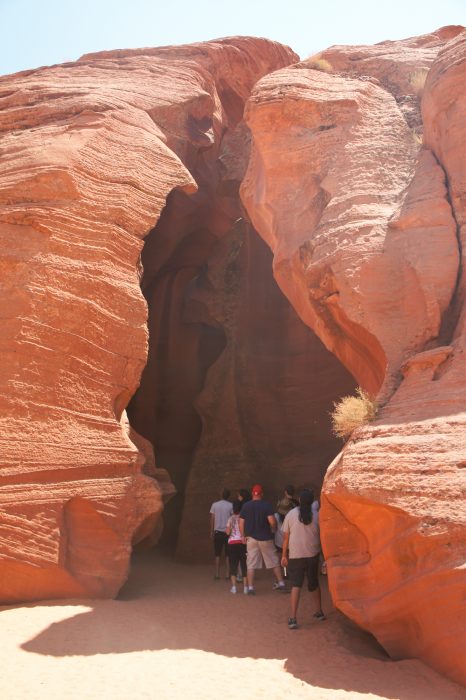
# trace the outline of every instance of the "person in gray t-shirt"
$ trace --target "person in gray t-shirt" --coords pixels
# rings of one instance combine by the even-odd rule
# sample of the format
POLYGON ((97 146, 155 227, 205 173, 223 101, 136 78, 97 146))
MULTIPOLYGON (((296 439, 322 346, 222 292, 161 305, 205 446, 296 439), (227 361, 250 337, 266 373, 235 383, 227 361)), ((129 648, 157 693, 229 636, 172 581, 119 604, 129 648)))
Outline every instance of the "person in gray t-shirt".
POLYGON ((230 578, 229 568, 227 554, 228 537, 226 533, 227 524, 232 512, 232 503, 228 500, 230 496, 230 491, 225 488, 222 494, 222 499, 213 503, 210 510, 210 533, 213 540, 215 561, 215 572, 214 579, 218 580, 220 577, 219 573, 220 563, 220 558, 224 550, 227 571, 226 572, 226 579, 230 578))
POLYGON ((325 620, 322 610, 318 574, 318 566, 320 550, 318 511, 313 507, 314 499, 312 491, 305 489, 299 496, 299 506, 290 511, 286 516, 282 526, 284 537, 281 563, 283 567, 287 567, 291 587, 291 616, 288 621, 288 629, 296 629, 298 626, 296 617, 302 585, 306 576, 315 611, 313 617, 317 620, 325 620))

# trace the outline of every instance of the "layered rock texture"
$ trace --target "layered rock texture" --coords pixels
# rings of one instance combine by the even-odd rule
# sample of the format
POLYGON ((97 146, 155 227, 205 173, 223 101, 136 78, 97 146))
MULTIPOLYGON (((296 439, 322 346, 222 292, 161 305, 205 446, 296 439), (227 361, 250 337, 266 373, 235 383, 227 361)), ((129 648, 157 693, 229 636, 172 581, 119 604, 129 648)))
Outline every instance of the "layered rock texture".
POLYGON ((333 599, 340 610, 374 634, 393 657, 418 656, 455 679, 465 683, 466 493, 465 277, 463 271, 466 234, 466 31, 449 26, 430 35, 368 47, 334 47, 301 63, 290 49, 262 39, 231 38, 189 46, 106 52, 83 57, 81 61, 0 78, 0 211, 2 324, 0 386, 0 603, 55 597, 115 595, 126 578, 131 547, 139 542, 154 543, 161 537, 185 559, 209 556, 207 511, 225 485, 235 490, 261 480, 271 498, 289 481, 319 487, 327 466, 342 446, 330 434, 328 415, 333 401, 359 384, 381 404, 376 421, 355 431, 326 474, 322 499, 322 535, 333 599), (165 502, 165 533, 160 515, 165 502))
POLYGON ((450 26, 436 33, 403 42, 385 42, 374 47, 335 47, 315 57, 261 79, 247 104, 246 119, 253 136, 250 165, 242 187, 242 197, 254 225, 274 252, 274 273, 279 285, 301 317, 381 405, 376 422, 355 432, 326 475, 322 501, 322 535, 333 599, 343 612, 374 634, 393 657, 417 656, 459 681, 466 682, 466 605, 466 476, 466 386, 464 380, 464 283, 465 189, 466 31, 450 26))
MULTIPOLYGON (((290 50, 266 40, 232 39, 193 46, 100 54, 85 57, 77 62, 0 78, 0 233, 2 245, 2 318, 0 389, 1 420, 0 519, 0 601, 9 602, 49 597, 115 595, 126 576, 131 545, 153 531, 169 488, 141 471, 144 460, 119 419, 137 385, 147 357, 146 305, 140 290, 137 268, 144 237, 155 224, 171 191, 193 193, 199 188, 189 169, 241 119, 243 103, 259 77, 296 59, 290 50)), ((176 238, 167 245, 176 248, 176 238)))

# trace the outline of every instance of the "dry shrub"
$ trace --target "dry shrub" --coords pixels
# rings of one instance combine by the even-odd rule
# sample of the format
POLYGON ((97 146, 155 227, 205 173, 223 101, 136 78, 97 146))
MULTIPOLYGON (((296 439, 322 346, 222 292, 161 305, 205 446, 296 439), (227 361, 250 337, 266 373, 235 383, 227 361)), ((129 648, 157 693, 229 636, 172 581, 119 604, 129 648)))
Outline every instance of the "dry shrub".
POLYGON ((414 130, 413 133, 413 137, 414 143, 418 146, 422 146, 423 144, 423 133, 416 130, 414 130))
POLYGON ((377 405, 364 390, 358 387, 356 391, 357 396, 346 396, 334 403, 334 409, 331 413, 332 425, 333 432, 337 437, 344 438, 348 438, 355 429, 364 425, 371 421, 375 418, 377 411, 377 405))
POLYGON ((318 55, 310 58, 306 61, 306 67, 324 72, 331 72, 333 69, 331 63, 325 59, 322 58, 318 55))
POLYGON ((421 97, 423 92, 428 72, 428 69, 419 69, 412 74, 410 78, 410 83, 413 90, 415 94, 419 97, 421 97))

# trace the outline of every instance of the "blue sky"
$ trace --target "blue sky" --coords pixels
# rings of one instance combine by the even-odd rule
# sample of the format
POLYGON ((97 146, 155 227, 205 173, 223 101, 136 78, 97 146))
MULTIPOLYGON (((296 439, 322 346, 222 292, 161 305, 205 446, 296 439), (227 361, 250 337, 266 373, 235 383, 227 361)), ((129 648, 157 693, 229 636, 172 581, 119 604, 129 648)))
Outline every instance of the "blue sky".
POLYGON ((396 39, 428 32, 447 24, 466 24, 466 0, 311 0, 126 0, 0 0, 0 74, 76 59, 85 52, 117 48, 127 48, 185 43, 238 34, 268 37, 291 46, 302 58, 334 44, 374 43, 386 39, 396 39))

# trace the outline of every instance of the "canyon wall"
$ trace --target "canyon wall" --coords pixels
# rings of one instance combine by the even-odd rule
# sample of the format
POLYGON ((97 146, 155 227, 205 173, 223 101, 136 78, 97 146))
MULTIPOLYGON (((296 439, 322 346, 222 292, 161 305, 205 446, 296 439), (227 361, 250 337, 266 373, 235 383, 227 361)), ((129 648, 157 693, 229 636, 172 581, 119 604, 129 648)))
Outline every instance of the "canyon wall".
POLYGON ((317 486, 340 444, 330 435, 328 413, 334 400, 359 384, 380 402, 377 420, 354 433, 327 472, 322 498, 322 535, 332 595, 338 608, 376 636, 393 657, 417 656, 460 682, 466 682, 465 636, 465 325, 463 260, 466 231, 465 119, 466 32, 451 26, 428 35, 369 47, 334 47, 301 63, 292 51, 266 39, 232 38, 188 46, 104 52, 71 63, 0 78, 0 223, 3 309, 0 382, 0 601, 4 603, 53 597, 114 596, 126 578, 132 545, 160 538, 165 500, 168 542, 185 558, 208 557, 207 512, 222 487, 239 488, 261 480, 270 498, 289 481, 317 486))
MULTIPOLYGON (((297 59, 291 50, 266 40, 241 38, 183 47, 110 52, 82 57, 80 61, 0 78, 0 234, 2 245, 2 306, 0 420, 0 599, 2 603, 55 597, 115 595, 127 575, 131 544, 155 531, 164 500, 173 490, 165 478, 159 484, 150 468, 143 474, 143 454, 128 437, 123 411, 137 387, 147 356, 147 308, 139 287, 138 264, 144 237, 158 220, 170 192, 194 193, 199 188, 189 170, 198 153, 210 148, 242 114, 242 106, 254 83, 263 75, 297 59)), ((145 436, 132 433, 141 445, 145 436)))
POLYGON ((382 406, 372 425, 357 430, 326 473, 322 499, 322 535, 332 595, 336 606, 365 629, 371 631, 394 658, 416 656, 462 683, 466 682, 465 632, 466 532, 464 333, 464 276, 462 268, 465 215, 464 129, 466 104, 466 31, 452 26, 435 33, 402 42, 384 42, 374 47, 333 47, 322 54, 265 77, 256 85, 245 112, 253 137, 250 165, 242 186, 242 197, 254 225, 274 252, 274 273, 278 283, 302 318, 382 406))

